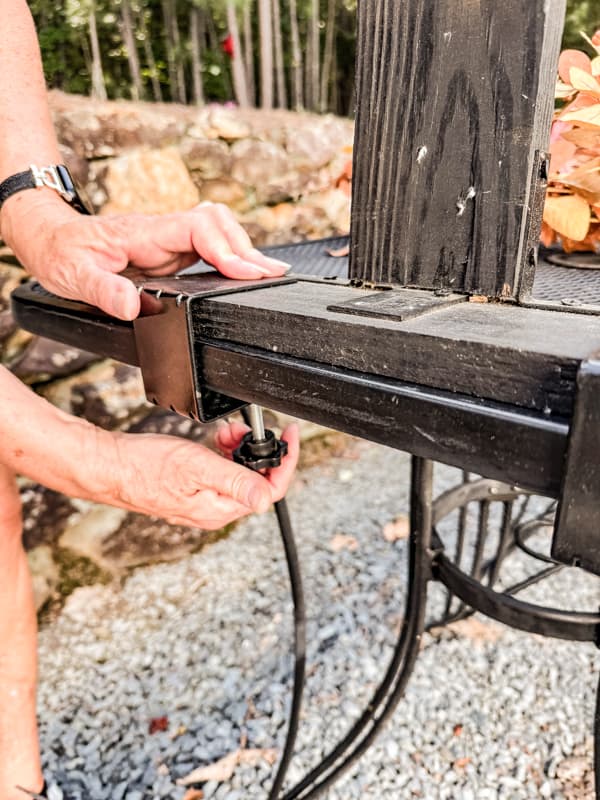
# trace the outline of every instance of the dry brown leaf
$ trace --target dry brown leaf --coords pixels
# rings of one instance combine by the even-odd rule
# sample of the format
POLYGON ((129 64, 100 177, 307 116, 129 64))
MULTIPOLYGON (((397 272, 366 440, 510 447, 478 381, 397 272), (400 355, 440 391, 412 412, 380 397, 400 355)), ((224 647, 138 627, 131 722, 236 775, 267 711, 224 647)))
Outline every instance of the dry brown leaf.
POLYGON ((582 195, 590 204, 596 204, 600 203, 600 157, 588 160, 576 169, 571 171, 568 175, 561 176, 561 182, 568 187, 576 190, 578 194, 582 195))
POLYGON ((330 256, 335 258, 344 257, 349 255, 349 245, 347 245, 339 249, 326 249, 326 253, 330 256))
POLYGON ((410 534, 410 523, 409 519, 405 514, 388 523, 384 526, 383 533, 384 539, 389 542, 393 542, 407 539, 410 534))
POLYGON ((544 222, 561 235, 576 241, 584 240, 589 230, 591 219, 591 213, 590 206, 584 198, 576 195, 557 197, 550 197, 546 199, 543 216, 544 222))
POLYGON ((579 50, 571 49, 566 49, 560 55, 558 69, 561 80, 566 84, 570 84, 570 73, 572 68, 577 68, 591 74, 591 60, 586 54, 579 50))
MULTIPOLYGON (((551 158, 550 165, 550 169, 553 175, 560 173, 568 172, 577 163, 574 159, 577 152, 577 146, 568 139, 566 132, 550 144, 550 150, 551 158)), ((586 133, 591 132, 586 130, 586 133)))
POLYGON ((194 789, 189 789, 184 796, 182 800, 203 800, 204 794, 202 790, 194 789))
POLYGON ((470 757, 463 757, 455 760, 453 764, 453 769, 463 770, 471 761, 470 757))
POLYGON ((347 550, 353 552, 357 550, 359 546, 358 540, 352 536, 339 533, 333 536, 329 543, 329 549, 335 553, 340 552, 343 550, 347 550))
POLYGON ((581 125, 596 127, 600 127, 600 104, 596 101, 587 106, 568 111, 559 117, 561 120, 567 122, 576 122, 581 125))
POLYGON ((586 71, 577 67, 571 67, 570 72, 570 79, 569 83, 577 90, 587 92, 597 97, 600 97, 600 85, 596 79, 590 73, 590 71, 586 71))
POLYGON ((274 765, 278 754, 276 749, 238 749, 228 754, 214 763, 194 770, 186 776, 177 780, 177 784, 183 786, 210 781, 225 782, 231 779, 237 766, 242 763, 252 765, 264 760, 270 765, 274 765))
POLYGON ((469 618, 451 623, 444 629, 455 633, 459 636, 467 638, 475 641, 496 642, 503 636, 503 629, 498 625, 491 623, 485 623, 474 617, 469 618))
POLYGON ((596 149, 600 151, 600 130, 596 130, 589 128, 576 128, 562 133, 562 138, 580 148, 595 150, 596 149))
POLYGON ((177 781, 178 785, 186 786, 195 783, 200 783, 208 781, 224 782, 231 778, 239 761, 241 750, 235 750, 214 763, 194 770, 186 776, 177 781))
POLYGON ((256 765, 263 761, 265 761, 269 766, 273 766, 277 760, 278 756, 278 751, 275 749, 256 749, 246 749, 240 751, 240 763, 252 765, 256 765))

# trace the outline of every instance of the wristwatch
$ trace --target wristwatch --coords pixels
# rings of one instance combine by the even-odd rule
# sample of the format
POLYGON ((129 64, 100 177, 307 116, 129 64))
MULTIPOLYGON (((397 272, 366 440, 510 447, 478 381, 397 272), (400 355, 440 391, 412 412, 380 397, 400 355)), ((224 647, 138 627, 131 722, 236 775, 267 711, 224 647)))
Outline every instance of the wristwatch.
POLYGON ((11 176, 0 184, 0 208, 5 201, 15 193, 28 189, 46 187, 54 190, 70 205, 76 210, 83 214, 93 214, 91 207, 77 187, 66 165, 54 165, 39 167, 31 164, 30 169, 11 176))

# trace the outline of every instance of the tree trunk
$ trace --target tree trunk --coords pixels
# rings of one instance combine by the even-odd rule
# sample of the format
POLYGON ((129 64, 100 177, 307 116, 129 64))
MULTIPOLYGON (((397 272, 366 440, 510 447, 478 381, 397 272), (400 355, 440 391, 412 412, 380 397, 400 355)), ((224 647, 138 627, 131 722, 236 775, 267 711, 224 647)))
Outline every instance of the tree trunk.
POLYGON ((262 108, 270 110, 273 106, 273 45, 271 5, 271 0, 258 0, 260 40, 260 79, 261 83, 260 87, 261 103, 262 108))
POLYGON ((290 32, 292 56, 291 75, 292 97, 292 106, 294 110, 299 111, 304 107, 303 88, 303 65, 301 48, 300 43, 296 0, 289 0, 290 28, 290 32))
POLYGON ((233 50, 233 54, 231 62, 234 90, 237 102, 240 107, 248 107, 249 103, 244 64, 235 3, 234 0, 227 0, 227 20, 229 32, 232 38, 233 50))
POLYGON ((172 10, 171 0, 161 0, 162 11, 164 22, 165 48, 166 50, 171 100, 175 102, 177 90, 177 80, 176 55, 172 35, 172 26, 171 22, 172 10))
POLYGON ((139 18, 142 33, 145 58, 150 75, 153 93, 153 97, 156 102, 162 102, 163 98, 160 84, 158 67, 157 66, 147 25, 145 8, 141 7, 139 18))
POLYGON ((201 13, 200 9, 192 4, 190 11, 190 34, 191 44, 192 66, 193 91, 194 103, 199 106, 204 105, 204 99, 203 84, 201 66, 201 51, 200 44, 201 40, 202 22, 200 17, 201 13))
POLYGON ((278 108, 287 108, 287 95, 284 66, 280 4, 280 0, 272 0, 273 27, 274 33, 275 74, 276 78, 277 104, 278 108))
POLYGON ((185 77, 183 64, 181 56, 181 42, 176 13, 176 6, 174 0, 162 0, 162 7, 165 24, 167 57, 172 100, 177 100, 182 103, 186 103, 186 99, 185 77))
POLYGON ((256 94, 254 70, 254 50, 252 20, 251 13, 253 0, 246 0, 243 5, 243 28, 244 50, 244 57, 246 76, 246 82, 249 102, 252 106, 256 106, 256 94))
POLYGON ((92 96, 97 99, 102 100, 107 100, 107 95, 103 72, 100 47, 99 43, 95 12, 93 5, 88 17, 89 34, 92 57, 92 96))
POLYGON ((319 98, 320 53, 320 38, 319 23, 320 15, 319 0, 311 0, 307 36, 306 59, 306 104, 309 109, 314 111, 318 110, 319 98))
POLYGON ((331 82, 333 59, 336 13, 336 0, 328 0, 328 8, 325 44, 321 76, 320 99, 320 111, 323 113, 327 111, 329 106, 329 89, 331 82))
POLYGON ((131 93, 134 100, 138 100, 142 97, 144 93, 139 60, 138 55, 130 4, 130 0, 122 0, 121 7, 121 27, 123 39, 125 44, 132 81, 131 93))
POLYGON ((177 86, 177 90, 179 102, 183 104, 187 102, 185 79, 185 72, 181 42, 176 10, 176 4, 173 0, 173 11, 171 17, 172 22, 173 40, 176 56, 177 86))

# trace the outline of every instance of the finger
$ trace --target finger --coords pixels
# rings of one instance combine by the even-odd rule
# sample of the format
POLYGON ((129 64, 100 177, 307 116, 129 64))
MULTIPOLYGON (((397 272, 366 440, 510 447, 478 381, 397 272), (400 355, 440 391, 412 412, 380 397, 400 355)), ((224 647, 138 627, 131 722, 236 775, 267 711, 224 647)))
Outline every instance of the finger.
POLYGON ((272 501, 272 492, 269 483, 263 476, 212 452, 206 450, 199 465, 201 484, 216 491, 220 494, 229 497, 250 509, 261 513, 267 510, 272 501))
POLYGON ((170 524, 200 527, 209 530, 217 530, 251 513, 250 509, 229 497, 224 496, 213 490, 207 489, 198 492, 189 502, 187 508, 183 507, 179 513, 168 518, 170 524))
POLYGON ((217 205, 215 212, 220 219, 221 223, 220 227, 226 238, 233 252, 240 256, 246 261, 266 269, 269 275, 276 277, 283 275, 292 268, 289 263, 268 257, 255 248, 248 234, 242 226, 238 223, 230 209, 222 205, 217 205))
POLYGON ((288 443, 288 453, 282 460, 281 466, 270 470, 267 478, 270 485, 274 502, 284 497, 286 493, 298 463, 299 453, 299 429, 297 424, 294 423, 285 429, 282 435, 282 439, 288 443))
MULTIPOLYGON (((193 247, 201 257, 211 264, 225 276, 234 279, 257 279, 274 276, 273 269, 254 262, 246 258, 232 247, 229 237, 239 235, 238 229, 242 229, 242 250, 248 250, 248 243, 245 232, 233 217, 224 213, 221 206, 216 205, 209 208, 202 206, 190 213, 191 218, 195 220, 191 234, 193 247)), ((286 270, 282 268, 278 274, 283 274, 286 270)))
POLYGON ((250 431, 249 427, 239 422, 234 422, 225 424, 218 428, 215 435, 215 444, 217 448, 230 457, 234 451, 240 444, 243 437, 250 431))
POLYGON ((69 269, 58 275, 56 280, 51 279, 42 279, 47 288, 67 298, 83 301, 101 309, 109 315, 125 320, 132 320, 138 315, 140 307, 139 295, 135 286, 129 279, 100 268, 90 261, 74 264, 69 264, 69 269))

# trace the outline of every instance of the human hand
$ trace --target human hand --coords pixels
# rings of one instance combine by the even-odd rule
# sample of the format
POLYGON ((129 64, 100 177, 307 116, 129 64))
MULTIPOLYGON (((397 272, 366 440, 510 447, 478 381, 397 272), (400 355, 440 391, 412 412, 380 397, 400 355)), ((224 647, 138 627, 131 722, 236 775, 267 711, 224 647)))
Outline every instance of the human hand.
POLYGON ((118 318, 132 320, 140 313, 140 299, 135 286, 130 280, 118 274, 129 265, 137 266, 152 277, 167 275, 192 264, 202 257, 230 279, 254 279, 282 276, 290 265, 267 257, 254 248, 249 237, 226 205, 204 203, 189 211, 156 216, 133 214, 106 217, 80 215, 59 198, 37 190, 20 193, 8 199, 2 210, 2 235, 26 269, 49 290, 63 297, 87 302, 118 318))
POLYGON ((225 456, 219 455, 201 445, 173 437, 154 435, 113 434, 114 449, 107 464, 105 454, 103 460, 114 476, 114 483, 106 495, 95 499, 114 505, 164 518, 172 524, 191 525, 210 530, 218 529, 239 518, 254 512, 262 513, 286 494, 297 464, 299 451, 299 433, 296 425, 289 426, 282 435, 288 446, 288 453, 282 460, 281 466, 261 474, 232 462, 231 455, 249 429, 239 423, 230 423, 217 430, 216 444, 225 456))
POLYGON ((253 512, 262 512, 285 495, 297 464, 299 449, 298 426, 289 426, 282 435, 288 444, 288 454, 283 458, 281 466, 261 474, 232 462, 231 455, 249 428, 238 423, 223 426, 216 435, 216 444, 225 455, 220 455, 199 444, 173 436, 109 432, 62 411, 35 394, 4 368, 0 366, 0 406, 4 410, 0 419, 1 461, 13 471, 66 495, 108 504, 163 518, 172 523, 217 530, 238 518, 253 512))

